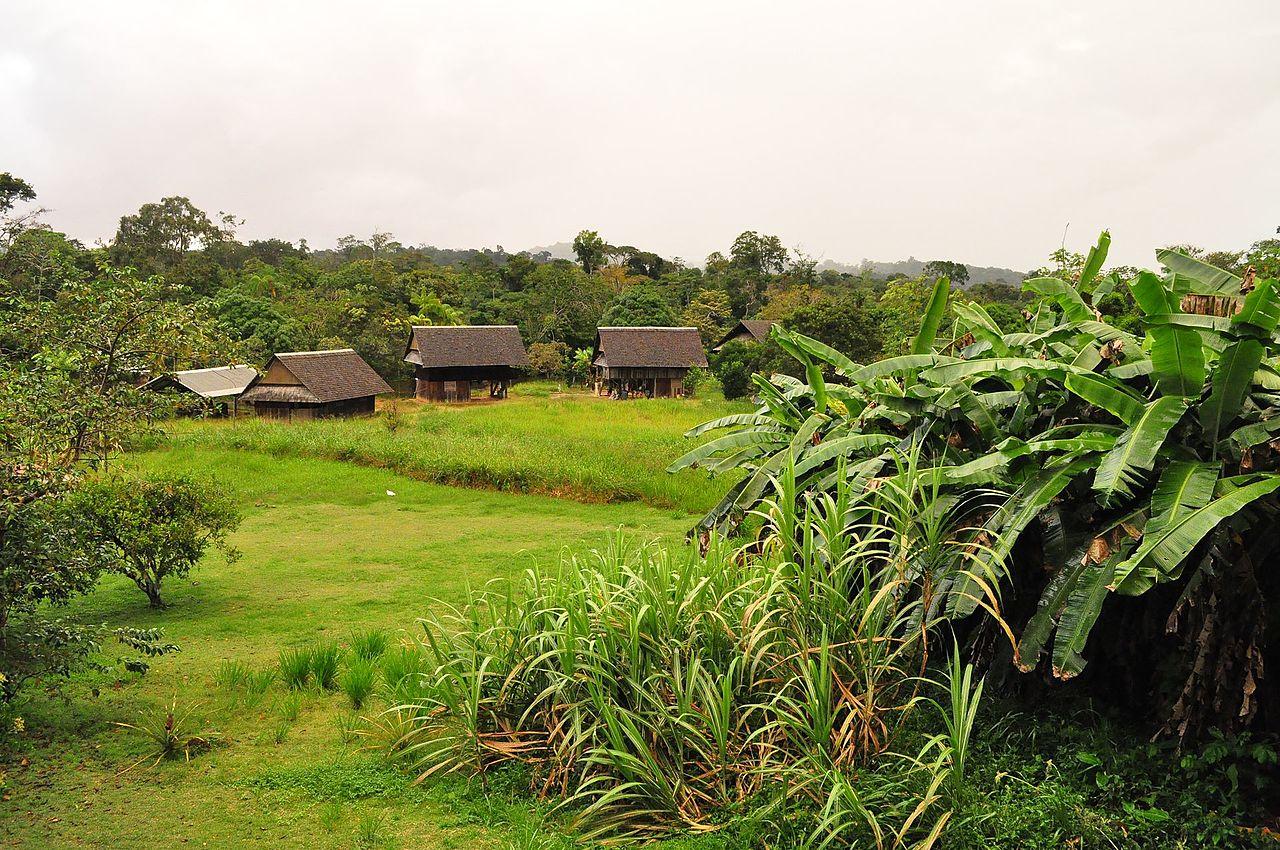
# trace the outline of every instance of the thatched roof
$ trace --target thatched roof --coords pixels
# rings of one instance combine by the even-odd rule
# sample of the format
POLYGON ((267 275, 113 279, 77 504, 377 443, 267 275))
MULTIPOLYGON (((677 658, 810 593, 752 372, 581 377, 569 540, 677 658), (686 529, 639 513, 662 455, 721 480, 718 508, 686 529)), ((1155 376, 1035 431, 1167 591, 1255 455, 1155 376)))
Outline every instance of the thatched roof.
POLYGON ((246 365, 233 365, 231 366, 179 371, 174 373, 156 377, 142 386, 143 390, 157 390, 175 386, 208 399, 240 395, 259 373, 253 368, 246 365))
POLYGON ((772 328, 777 322, 766 319, 745 319, 740 321, 721 339, 717 342, 713 350, 718 350, 730 341, 746 337, 751 341, 762 343, 766 341, 772 328))
POLYGON ((429 368, 500 366, 528 368, 529 360, 518 328, 513 325, 474 325, 470 326, 413 326, 404 358, 406 362, 429 368))
POLYGON ((256 378, 241 398, 250 402, 279 402, 326 403, 392 392, 391 388, 352 348, 326 351, 278 353, 272 356, 263 375, 256 378), (269 377, 277 364, 296 379, 297 383, 268 383, 269 377))
POLYGON ((680 368, 707 367, 708 363, 698 329, 694 327, 600 327, 597 333, 593 363, 611 368, 680 368))

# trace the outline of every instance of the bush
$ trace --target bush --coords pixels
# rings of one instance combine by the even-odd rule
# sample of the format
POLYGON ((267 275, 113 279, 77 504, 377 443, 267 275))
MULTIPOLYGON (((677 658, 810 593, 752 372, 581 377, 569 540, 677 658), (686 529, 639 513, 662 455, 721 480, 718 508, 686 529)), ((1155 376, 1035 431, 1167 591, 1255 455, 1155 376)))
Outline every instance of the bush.
POLYGON ((555 342, 543 343, 539 342, 529 345, 528 355, 531 369, 536 376, 544 378, 558 378, 563 376, 567 373, 570 351, 568 345, 562 342, 555 342))
POLYGON ((960 735, 922 742, 920 756, 905 759, 888 753, 903 718, 918 701, 915 674, 933 615, 923 607, 920 588, 898 568, 922 555, 962 555, 929 519, 943 509, 921 483, 913 489, 884 488, 854 506, 846 489, 799 512, 792 502, 779 498, 754 553, 740 557, 721 541, 709 540, 707 555, 619 541, 586 557, 569 557, 554 574, 529 574, 519 587, 474 595, 463 610, 427 620, 429 671, 412 715, 399 707, 384 714, 381 738, 422 772, 486 773, 514 759, 558 775, 588 834, 704 828, 748 804, 782 804, 774 794, 788 787, 786 805, 809 818, 810 840, 857 843, 891 824, 921 838, 946 819, 938 804, 943 783, 961 773, 949 765, 960 735), (874 801, 879 825, 868 824, 859 800, 874 801), (878 776, 860 777, 856 765, 879 764, 878 776), (875 531, 894 521, 898 535, 875 531), (867 512, 860 526, 855 509, 867 512))
POLYGON ((221 548, 230 560, 239 554, 225 543, 227 535, 238 527, 241 518, 233 502, 215 482, 199 480, 190 477, 157 475, 139 479, 116 478, 93 481, 77 492, 71 503, 107 568, 131 579, 146 595, 152 607, 165 607, 160 594, 162 584, 168 576, 185 577, 210 546, 221 548))

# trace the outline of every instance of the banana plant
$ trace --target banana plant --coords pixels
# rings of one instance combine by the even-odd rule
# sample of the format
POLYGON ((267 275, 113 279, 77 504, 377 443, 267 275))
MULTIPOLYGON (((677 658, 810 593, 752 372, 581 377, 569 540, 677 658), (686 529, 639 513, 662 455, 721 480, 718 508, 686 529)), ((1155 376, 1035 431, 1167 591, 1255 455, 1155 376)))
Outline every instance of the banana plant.
MULTIPOLYGON (((977 303, 954 302, 952 339, 935 338, 950 292, 945 280, 938 281, 909 354, 861 366, 817 341, 775 325, 773 339, 804 365, 805 382, 778 375, 753 377, 762 404, 756 412, 712 420, 688 435, 724 434, 672 463, 671 470, 698 466, 714 474, 741 469, 746 475, 700 523, 699 529, 732 535, 740 519, 771 494, 784 468, 800 494, 832 491, 842 476, 862 491, 872 491, 894 475, 894 453, 919 450, 937 484, 958 498, 977 489, 1001 493, 1001 504, 966 516, 963 529, 984 552, 1005 593, 1038 593, 1036 611, 1021 626, 1012 659, 1025 672, 1046 661, 1055 677, 1069 679, 1085 669, 1089 636, 1109 602, 1119 595, 1140 596, 1157 585, 1187 580, 1188 571, 1214 570, 1204 553, 1222 550, 1227 528, 1246 536, 1262 527, 1257 517, 1276 508, 1280 479, 1280 282, 1232 274, 1172 250, 1157 253, 1163 272, 1141 271, 1126 283, 1142 315, 1141 337, 1108 324, 1094 303, 1121 283, 1102 273, 1111 239, 1104 231, 1076 280, 1029 278, 1023 289, 1039 297, 1028 309, 1027 331, 1007 332, 977 303), (1047 579, 1031 583, 1013 557, 1018 543, 1033 531, 1041 537, 1047 579), (1203 315, 1192 310, 1200 297, 1226 305, 1226 315, 1203 315)), ((968 580, 954 571, 938 578, 938 605, 957 619, 976 613, 968 580)))

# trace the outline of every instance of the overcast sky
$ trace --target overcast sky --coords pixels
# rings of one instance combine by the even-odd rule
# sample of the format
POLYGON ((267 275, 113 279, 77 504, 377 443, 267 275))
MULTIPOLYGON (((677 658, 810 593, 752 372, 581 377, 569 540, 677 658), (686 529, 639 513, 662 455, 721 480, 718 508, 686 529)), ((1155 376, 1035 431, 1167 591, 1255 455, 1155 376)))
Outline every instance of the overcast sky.
POLYGON ((518 249, 569 239, 586 227, 610 240, 697 262, 747 228, 770 233, 816 257, 840 261, 944 258, 1023 269, 1038 265, 1062 240, 1082 251, 1102 227, 1112 228, 1115 261, 1151 265, 1154 246, 1177 242, 1237 248, 1272 234, 1280 223, 1280 10, 1278 2, 920 2, 897 3, 609 2, 294 3, 250 2, 0 2, 0 167, 34 184, 54 226, 88 242, 112 236, 119 216, 166 195, 184 194, 208 212, 230 211, 245 219, 243 238, 280 237, 328 247, 341 235, 388 231, 407 244, 518 249))

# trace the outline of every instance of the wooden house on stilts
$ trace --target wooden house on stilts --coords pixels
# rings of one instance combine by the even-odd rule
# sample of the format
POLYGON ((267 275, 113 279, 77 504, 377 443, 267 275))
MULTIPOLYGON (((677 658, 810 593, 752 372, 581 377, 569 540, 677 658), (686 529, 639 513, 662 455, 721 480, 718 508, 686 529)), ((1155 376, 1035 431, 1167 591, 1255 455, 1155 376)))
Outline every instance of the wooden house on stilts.
POLYGON ((391 388, 352 348, 323 351, 278 353, 271 357, 263 374, 255 379, 241 397, 242 401, 252 403, 256 414, 262 417, 291 420, 353 415, 374 412, 376 395, 393 392, 391 388))
POLYGON ((720 339, 712 349, 713 352, 718 352, 726 345, 731 342, 755 343, 762 344, 767 341, 770 331, 777 322, 766 319, 743 319, 736 324, 725 336, 720 339))
POLYGON ((509 384, 531 365, 517 326, 477 325, 473 326, 413 326, 403 360, 415 366, 415 394, 418 399, 441 402, 463 402, 471 400, 473 383, 487 384, 489 398, 506 398, 509 384))
POLYGON ((686 394, 685 377, 691 368, 706 368, 708 363, 699 331, 696 327, 603 327, 598 329, 592 359, 592 364, 597 393, 619 398, 645 397, 656 398, 682 397, 686 394))

